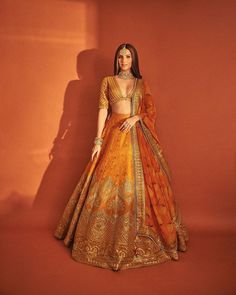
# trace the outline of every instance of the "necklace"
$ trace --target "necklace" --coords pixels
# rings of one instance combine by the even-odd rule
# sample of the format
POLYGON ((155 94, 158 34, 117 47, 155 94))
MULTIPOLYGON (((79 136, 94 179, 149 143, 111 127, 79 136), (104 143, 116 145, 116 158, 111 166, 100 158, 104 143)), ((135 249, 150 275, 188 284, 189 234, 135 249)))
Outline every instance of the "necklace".
POLYGON ((134 77, 132 73, 131 72, 121 71, 118 73, 118 77, 122 79, 134 79, 134 77))

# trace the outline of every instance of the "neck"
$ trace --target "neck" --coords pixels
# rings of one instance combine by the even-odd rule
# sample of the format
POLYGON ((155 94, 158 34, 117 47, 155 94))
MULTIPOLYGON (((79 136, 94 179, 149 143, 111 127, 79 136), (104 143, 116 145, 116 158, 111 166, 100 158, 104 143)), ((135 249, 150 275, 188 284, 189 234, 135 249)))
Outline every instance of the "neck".
POLYGON ((119 78, 124 79, 133 79, 134 77, 130 70, 124 70, 126 71, 120 70, 120 72, 118 74, 119 78))

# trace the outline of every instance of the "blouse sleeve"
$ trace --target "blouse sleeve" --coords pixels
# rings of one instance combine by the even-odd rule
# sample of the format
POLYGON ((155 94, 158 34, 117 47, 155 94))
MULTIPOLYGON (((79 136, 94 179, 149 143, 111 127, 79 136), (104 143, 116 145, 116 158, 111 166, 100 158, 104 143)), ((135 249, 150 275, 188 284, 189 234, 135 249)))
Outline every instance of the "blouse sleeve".
POLYGON ((109 105, 108 96, 108 86, 107 77, 104 77, 102 80, 100 90, 99 104, 98 108, 104 108, 108 109, 109 105))
POLYGON ((152 123, 155 123, 157 115, 156 106, 153 99, 152 93, 148 84, 144 79, 143 84, 143 105, 141 111, 142 112, 138 115, 142 118, 140 119, 145 119, 145 118, 149 119, 152 123))

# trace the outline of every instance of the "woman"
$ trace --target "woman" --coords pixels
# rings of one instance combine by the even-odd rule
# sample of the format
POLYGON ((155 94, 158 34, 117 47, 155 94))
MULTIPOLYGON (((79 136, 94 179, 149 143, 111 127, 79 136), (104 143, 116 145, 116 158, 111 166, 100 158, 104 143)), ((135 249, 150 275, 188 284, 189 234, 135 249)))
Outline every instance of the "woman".
POLYGON ((181 217, 170 186, 171 178, 167 163, 164 158, 155 128, 156 114, 156 109, 149 86, 140 74, 137 51, 131 44, 121 44, 116 51, 114 62, 114 76, 103 77, 98 105, 99 109, 97 135, 95 139, 91 158, 66 206, 54 232, 54 237, 64 240, 64 244, 68 247, 72 246, 72 256, 76 261, 116 271, 122 269, 134 268, 156 264, 173 259, 178 261, 178 251, 186 251, 186 242, 189 238, 187 230, 181 221, 181 217))

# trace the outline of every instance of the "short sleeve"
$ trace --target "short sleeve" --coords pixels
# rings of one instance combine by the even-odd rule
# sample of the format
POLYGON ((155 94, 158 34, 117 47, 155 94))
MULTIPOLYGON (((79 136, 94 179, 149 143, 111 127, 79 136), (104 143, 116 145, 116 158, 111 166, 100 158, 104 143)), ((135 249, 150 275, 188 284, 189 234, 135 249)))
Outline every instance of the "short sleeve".
POLYGON ((104 108, 108 109, 109 105, 108 94, 108 86, 107 77, 104 77, 102 80, 100 90, 99 104, 98 108, 104 108))

